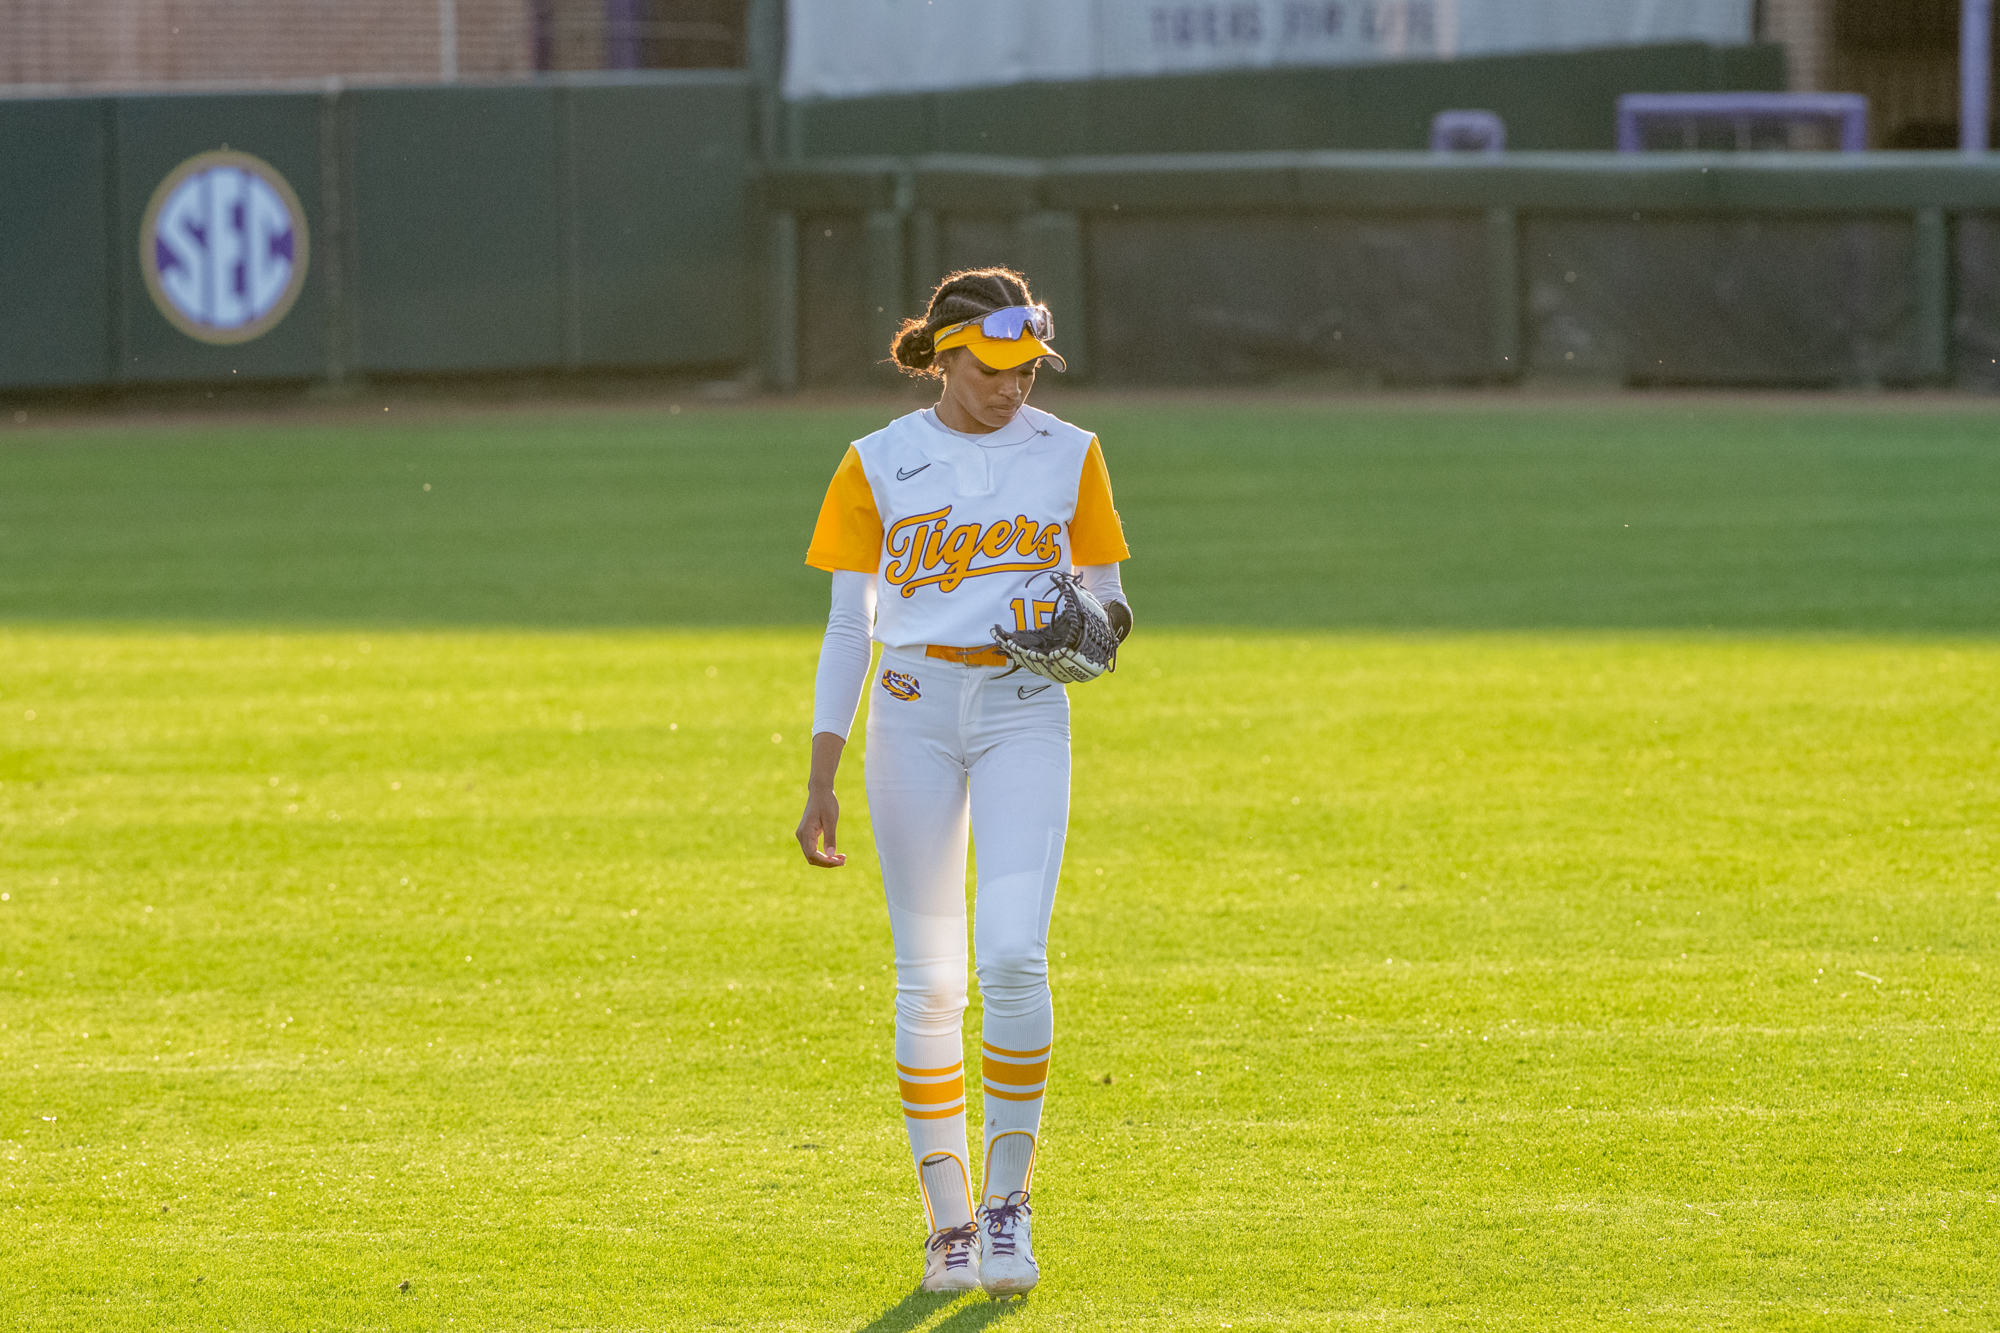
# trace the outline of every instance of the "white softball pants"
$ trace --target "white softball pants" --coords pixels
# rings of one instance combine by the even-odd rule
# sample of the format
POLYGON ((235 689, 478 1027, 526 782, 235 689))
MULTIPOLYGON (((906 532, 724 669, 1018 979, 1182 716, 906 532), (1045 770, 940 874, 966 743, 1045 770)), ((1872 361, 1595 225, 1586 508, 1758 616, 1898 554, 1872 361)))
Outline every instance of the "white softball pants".
POLYGON ((912 1152, 931 1195, 926 1160, 949 1154, 967 1171, 961 1022, 968 1001, 965 881, 968 826, 976 852, 977 874, 972 943, 984 1012, 981 1069, 989 1168, 995 1138, 1017 1132, 1030 1152, 1037 1136, 1052 1044, 1053 1012, 1047 965, 1047 940, 1066 832, 1070 771, 1068 705, 1064 687, 1028 673, 948 663, 905 650, 885 649, 874 673, 866 742, 866 790, 895 944, 897 1064, 912 1152))

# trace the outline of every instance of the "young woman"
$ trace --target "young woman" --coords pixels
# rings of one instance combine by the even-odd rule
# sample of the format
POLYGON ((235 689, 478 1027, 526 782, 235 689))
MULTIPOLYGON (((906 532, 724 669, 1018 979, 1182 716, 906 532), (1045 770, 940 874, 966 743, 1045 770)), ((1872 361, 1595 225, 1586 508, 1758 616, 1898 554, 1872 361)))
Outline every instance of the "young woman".
POLYGON ((866 738, 866 786, 894 940, 897 978, 895 1051, 902 1106, 930 1230, 925 1249, 925 1289, 1024 1293, 1039 1280, 1030 1238, 1030 1188, 1054 1032, 1046 944, 1067 824, 1070 758, 1066 687, 1034 674, 1010 673, 992 631, 1043 626, 1055 609, 1050 574, 1075 572, 1121 628, 1130 626, 1117 570, 1128 553, 1096 438, 1025 403, 1041 361, 1064 367, 1049 344, 1053 325, 1019 273, 999 267, 954 273, 935 290, 925 316, 903 325, 892 354, 908 373, 942 379, 940 401, 850 445, 822 504, 806 563, 832 573, 832 606, 817 672, 808 798, 796 836, 811 865, 837 868, 835 776, 863 687, 873 688, 866 738), (978 852, 974 942, 983 1005, 984 1181, 976 1206, 970 1190, 961 1021, 968 997, 964 880, 968 825, 978 852), (870 636, 885 646, 871 685, 870 636))

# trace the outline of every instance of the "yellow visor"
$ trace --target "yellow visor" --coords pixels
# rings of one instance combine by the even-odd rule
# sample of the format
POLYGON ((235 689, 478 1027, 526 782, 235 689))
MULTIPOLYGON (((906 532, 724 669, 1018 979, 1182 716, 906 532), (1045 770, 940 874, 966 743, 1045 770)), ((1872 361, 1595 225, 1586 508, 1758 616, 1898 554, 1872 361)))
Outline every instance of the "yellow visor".
POLYGON ((977 321, 973 321, 942 336, 935 345, 935 350, 940 353, 955 347, 967 347, 985 365, 996 370, 1011 369, 1038 358, 1048 358, 1058 371, 1066 371, 1066 366, 1061 356, 1025 328, 1018 339, 999 339, 986 336, 977 321))

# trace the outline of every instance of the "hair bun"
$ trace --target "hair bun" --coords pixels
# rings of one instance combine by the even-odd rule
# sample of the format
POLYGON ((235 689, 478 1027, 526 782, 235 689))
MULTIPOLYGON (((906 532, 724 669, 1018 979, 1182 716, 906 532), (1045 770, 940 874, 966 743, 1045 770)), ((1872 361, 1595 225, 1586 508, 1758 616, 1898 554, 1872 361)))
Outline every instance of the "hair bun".
POLYGON ((906 323, 895 341, 892 352, 893 359, 900 365, 914 371, 928 370, 935 358, 935 332, 920 319, 906 323))

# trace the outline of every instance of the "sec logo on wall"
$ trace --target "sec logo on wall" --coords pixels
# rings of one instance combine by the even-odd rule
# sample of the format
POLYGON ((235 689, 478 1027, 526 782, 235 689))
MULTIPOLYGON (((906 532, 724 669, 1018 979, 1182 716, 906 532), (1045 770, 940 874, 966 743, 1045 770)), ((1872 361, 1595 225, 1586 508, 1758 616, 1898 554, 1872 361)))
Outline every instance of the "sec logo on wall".
POLYGON ((281 322, 302 290, 307 270, 309 247, 305 215, 297 197, 280 172, 248 153, 223 150, 199 154, 178 165, 157 187, 146 210, 140 233, 140 264, 148 290, 164 318, 189 336, 210 344, 238 344, 257 338, 281 322))

